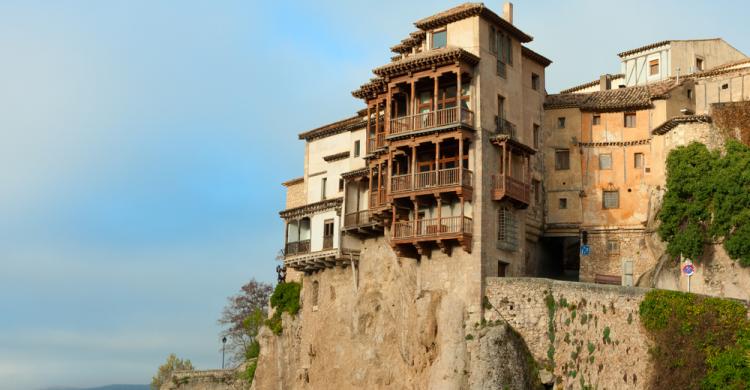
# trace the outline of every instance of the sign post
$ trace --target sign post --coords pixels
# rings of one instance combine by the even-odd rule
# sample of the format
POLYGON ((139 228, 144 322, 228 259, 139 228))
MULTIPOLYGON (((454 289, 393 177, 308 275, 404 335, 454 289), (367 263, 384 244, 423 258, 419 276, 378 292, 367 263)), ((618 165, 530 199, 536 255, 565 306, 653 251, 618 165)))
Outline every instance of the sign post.
POLYGON ((695 272, 695 268, 691 260, 689 259, 685 259, 682 266, 682 271, 688 278, 688 282, 687 286, 688 288, 688 292, 690 292, 691 288, 691 277, 695 272))

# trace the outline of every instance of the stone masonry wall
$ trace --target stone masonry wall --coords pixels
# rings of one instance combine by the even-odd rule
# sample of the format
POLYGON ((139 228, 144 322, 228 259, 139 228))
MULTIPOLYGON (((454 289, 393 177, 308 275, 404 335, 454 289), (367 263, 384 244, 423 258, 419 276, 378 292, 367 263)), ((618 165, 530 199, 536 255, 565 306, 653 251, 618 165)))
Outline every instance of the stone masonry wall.
POLYGON ((589 386, 599 389, 644 389, 650 375, 647 334, 640 323, 638 308, 647 290, 641 289, 527 278, 487 278, 485 294, 489 303, 485 311, 485 319, 489 322, 505 320, 524 338, 534 359, 554 374, 556 388, 569 389, 579 389, 589 386))
POLYGON ((240 373, 244 370, 244 365, 235 369, 213 370, 177 371, 173 372, 169 380, 161 386, 161 390, 245 390, 250 387, 248 382, 240 378, 240 373))

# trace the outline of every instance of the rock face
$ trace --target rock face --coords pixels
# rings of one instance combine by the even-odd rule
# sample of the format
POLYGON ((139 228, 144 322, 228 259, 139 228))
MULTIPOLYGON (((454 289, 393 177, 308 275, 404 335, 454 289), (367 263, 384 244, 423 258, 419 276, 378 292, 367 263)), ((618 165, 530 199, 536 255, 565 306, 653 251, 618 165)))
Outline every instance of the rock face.
MULTIPOLYGON (((478 332, 478 353, 472 360, 470 389, 477 390, 511 389, 516 390, 538 389, 542 387, 538 375, 535 361, 522 337, 506 323, 498 325, 485 327, 478 332)), ((548 376, 548 381, 552 382, 552 377, 548 376)))

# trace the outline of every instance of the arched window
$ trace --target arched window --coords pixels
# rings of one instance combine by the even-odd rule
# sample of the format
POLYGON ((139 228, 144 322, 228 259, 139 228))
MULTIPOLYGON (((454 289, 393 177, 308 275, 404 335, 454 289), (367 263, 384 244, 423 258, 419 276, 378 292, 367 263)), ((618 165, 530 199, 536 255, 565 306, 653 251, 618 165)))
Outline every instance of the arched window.
POLYGON ((319 282, 317 281, 313 281, 312 288, 312 303, 313 307, 317 307, 318 306, 319 288, 319 282))

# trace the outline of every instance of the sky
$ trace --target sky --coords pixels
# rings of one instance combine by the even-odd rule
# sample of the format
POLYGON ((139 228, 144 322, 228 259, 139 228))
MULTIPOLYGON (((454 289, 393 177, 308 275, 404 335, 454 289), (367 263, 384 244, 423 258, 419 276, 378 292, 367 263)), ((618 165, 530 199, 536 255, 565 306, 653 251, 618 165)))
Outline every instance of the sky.
MULTIPOLYGON (((459 4, 451 1, 273 1, 26 1, 2 0, 0 4, 0 389, 40 389, 52 386, 91 386, 115 383, 147 383, 170 352, 191 360, 199 369, 217 368, 221 363, 218 318, 227 299, 251 278, 273 283, 277 254, 283 245, 283 226, 277 212, 284 208, 283 181, 302 175, 304 145, 296 134, 353 114, 364 105, 349 94, 372 76, 369 70, 390 60, 389 48, 414 30, 413 21, 459 4)), ((660 40, 723 37, 743 53, 750 53, 750 26, 745 19, 743 2, 647 1, 515 1, 515 25, 535 38, 528 46, 554 61, 546 73, 549 93, 619 71, 616 53, 660 40)), ((500 13, 502 3, 484 3, 500 13)))

